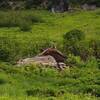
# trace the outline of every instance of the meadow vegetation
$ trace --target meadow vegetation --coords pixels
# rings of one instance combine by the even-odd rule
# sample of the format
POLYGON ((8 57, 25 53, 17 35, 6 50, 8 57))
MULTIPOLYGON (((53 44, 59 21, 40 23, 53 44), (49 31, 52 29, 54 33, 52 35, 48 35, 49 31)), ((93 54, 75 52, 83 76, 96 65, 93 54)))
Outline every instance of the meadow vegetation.
POLYGON ((5 100, 5 99, 10 100, 22 100, 26 99, 31 100, 39 100, 37 99, 44 100, 100 100, 100 9, 98 9, 94 11, 79 11, 53 14, 47 11, 42 10, 8 11, 0 11, 0 99, 5 100), (67 58, 65 64, 66 62, 67 68, 63 71, 59 71, 53 68, 46 68, 42 66, 33 65, 27 66, 16 67, 16 61, 22 58, 31 57, 36 55, 41 52, 41 49, 51 47, 54 43, 57 48, 63 52, 67 58))
POLYGON ((49 100, 67 100, 65 99, 72 100, 99 100, 100 94, 100 70, 97 62, 93 57, 91 60, 87 61, 87 63, 80 66, 73 66, 73 67, 69 69, 67 67, 64 71, 58 72, 56 69, 46 68, 42 66, 38 66, 34 65, 17 67, 8 64, 2 63, 1 62, 0 69, 0 98, 7 98, 8 100, 12 98, 16 98, 14 100, 18 99, 19 98, 23 98, 21 99, 28 98, 29 100, 33 99, 34 100, 40 99, 38 100, 44 99, 49 100))
MULTIPOLYGON (((95 11, 84 11, 69 13, 71 12, 60 14, 53 14, 46 11, 28 11, 30 10, 24 11, 8 11, 4 12, 2 11, 0 12, 1 16, 0 25, 1 26, 0 31, 0 51, 2 51, 0 55, 4 57, 0 57, 1 60, 5 58, 5 60, 9 61, 18 60, 18 59, 23 57, 36 55, 41 49, 49 46, 54 42, 57 47, 61 50, 63 51, 63 35, 69 31, 76 29, 81 31, 85 34, 85 38, 79 42, 78 42, 77 46, 80 42, 81 46, 81 48, 83 52, 89 52, 85 49, 92 48, 96 49, 99 51, 100 38, 99 34, 100 30, 99 26, 100 22, 100 18, 99 9, 95 11), (12 58, 7 58, 10 56, 12 58), (91 47, 88 46, 91 45, 91 47), (97 46, 97 48, 94 47, 97 46)), ((65 50, 65 53, 67 53, 67 50, 65 50)))

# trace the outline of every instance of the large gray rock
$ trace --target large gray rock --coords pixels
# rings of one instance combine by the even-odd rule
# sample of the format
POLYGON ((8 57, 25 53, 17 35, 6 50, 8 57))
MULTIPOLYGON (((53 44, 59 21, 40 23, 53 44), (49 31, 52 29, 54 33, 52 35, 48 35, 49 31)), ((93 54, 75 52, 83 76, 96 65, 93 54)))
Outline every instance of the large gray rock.
POLYGON ((34 64, 48 65, 51 66, 57 66, 57 62, 56 61, 53 57, 48 55, 49 56, 37 56, 32 58, 28 58, 20 60, 17 62, 17 66, 25 65, 34 64))

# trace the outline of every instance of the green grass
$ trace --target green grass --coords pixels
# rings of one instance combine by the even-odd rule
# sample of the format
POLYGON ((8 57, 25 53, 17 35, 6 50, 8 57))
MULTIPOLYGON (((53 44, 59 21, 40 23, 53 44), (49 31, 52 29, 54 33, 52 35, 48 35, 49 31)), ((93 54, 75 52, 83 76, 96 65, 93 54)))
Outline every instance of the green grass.
MULTIPOLYGON (((13 27, 14 22, 12 22, 12 26, 5 26, 8 24, 4 24, 4 26, 0 28, 0 51, 2 60, 7 62, 8 63, 4 63, 0 62, 0 99, 3 100, 43 100, 95 100, 99 100, 100 94, 100 70, 99 63, 96 59, 91 57, 89 60, 84 63, 77 58, 79 57, 73 58, 69 58, 69 62, 73 61, 73 59, 77 60, 77 64, 75 65, 71 68, 64 71, 58 72, 57 70, 48 68, 44 68, 43 66, 31 66, 23 66, 19 68, 15 68, 17 67, 9 63, 17 60, 23 57, 26 57, 33 56, 40 52, 40 49, 52 45, 53 40, 56 44, 58 48, 62 50, 63 36, 65 33, 73 29, 77 29, 81 30, 85 33, 86 39, 83 41, 88 42, 91 40, 100 40, 100 9, 98 9, 94 11, 85 11, 61 13, 53 14, 49 12, 45 11, 30 10, 24 11, 18 11, 18 15, 17 14, 15 11, 13 17, 20 16, 19 18, 21 18, 21 16, 38 16, 43 21, 32 23, 32 29, 31 31, 27 31, 25 32, 21 31, 19 25, 16 25, 13 27)), ((12 20, 11 19, 10 15, 13 13, 10 11, 4 12, 5 11, 0 11, 0 17, 5 15, 5 19, 7 19, 7 15, 9 20, 7 23, 12 20)), ((2 20, 7 21, 2 18, 2 20)), ((21 21, 23 22, 22 18, 21 21)))
POLYGON ((3 63, 0 64, 0 80, 3 80, 1 81, 0 82, 0 98, 6 100, 4 99, 10 100, 8 99, 18 100, 22 99, 35 100, 42 100, 40 99, 47 100, 67 100, 65 99, 72 100, 99 100, 100 92, 100 75, 98 65, 96 61, 91 61, 95 63, 92 64, 90 61, 82 67, 79 66, 68 69, 64 69, 66 70, 60 72, 54 69, 49 68, 45 68, 42 66, 38 66, 34 65, 18 67, 10 65, 3 63))
POLYGON ((98 13, 99 12, 100 12, 99 8, 97 11, 84 11, 71 13, 57 14, 52 14, 48 12, 44 11, 20 11, 20 13, 23 13, 25 15, 24 13, 26 12, 30 14, 31 13, 32 13, 36 15, 41 17, 41 18, 45 20, 46 21, 42 23, 38 23, 32 26, 32 32, 22 32, 18 30, 20 29, 16 28, 0 28, 0 36, 5 36, 14 37, 15 39, 15 35, 18 40, 20 40, 20 38, 23 42, 27 40, 27 41, 32 40, 33 42, 40 41, 43 39, 45 40, 48 36, 48 40, 49 39, 57 41, 61 41, 62 35, 68 31, 72 29, 77 28, 83 30, 86 34, 87 36, 85 37, 93 39, 97 38, 99 39, 100 26, 99 28, 100 21, 100 17, 98 13))
MULTIPOLYGON (((9 21, 7 21, 12 23, 12 26, 16 22, 20 23, 20 22, 24 24, 23 19, 27 17, 28 21, 27 19, 25 22, 26 23, 30 20, 32 21, 32 17, 34 21, 35 19, 35 23, 32 24, 32 30, 27 32, 27 31, 25 32, 21 31, 19 27, 17 26, 14 27, 10 26, 11 27, 4 26, 0 28, 0 40, 3 41, 8 40, 7 45, 13 45, 15 49, 16 50, 11 50, 13 49, 8 46, 5 46, 11 51, 13 51, 9 54, 12 55, 12 59, 10 58, 9 57, 10 61, 14 59, 17 60, 20 58, 24 57, 31 56, 35 55, 40 52, 40 49, 44 47, 47 47, 53 43, 51 42, 55 42, 55 43, 60 50, 62 50, 63 36, 65 33, 73 29, 77 29, 81 30, 85 33, 86 37, 87 38, 83 41, 97 40, 100 40, 100 9, 98 9, 94 11, 79 11, 71 13, 72 12, 62 13, 52 14, 52 13, 45 11, 39 11, 35 10, 17 11, 13 12, 9 11, 6 12, 0 11, 0 16, 2 16, 1 21, 8 22, 2 18, 9 19, 9 21), (11 14, 12 16, 14 18, 11 18, 11 14), (13 21, 10 20, 13 19, 13 21), (18 20, 19 18, 20 20, 20 21, 18 20), (2 39, 5 38, 5 40, 2 39), (11 40, 11 42, 8 41, 11 40), (17 54, 17 58, 16 56, 17 54), (14 21, 15 20, 17 21, 14 21)), ((22 28, 28 27, 27 26, 28 24, 27 23, 25 27, 23 25, 22 28)), ((1 43, 0 41, 0 45, 3 45, 2 41, 1 43)), ((6 25, 5 23, 4 25, 6 25)), ((9 26, 9 23, 8 24, 9 26)))

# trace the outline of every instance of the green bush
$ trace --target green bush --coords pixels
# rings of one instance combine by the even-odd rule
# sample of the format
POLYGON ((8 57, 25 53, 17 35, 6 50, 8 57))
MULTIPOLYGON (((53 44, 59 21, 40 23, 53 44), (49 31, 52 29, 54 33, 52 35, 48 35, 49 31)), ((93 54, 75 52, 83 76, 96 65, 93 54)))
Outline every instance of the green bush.
POLYGON ((26 17, 32 21, 32 23, 41 23, 45 21, 41 18, 42 17, 35 15, 31 14, 26 17))
POLYGON ((51 43, 50 45, 49 40, 45 40, 41 42, 42 43, 36 41, 35 43, 33 40, 24 42, 21 40, 20 42, 16 37, 12 36, 12 37, 5 36, 1 36, 0 39, 0 60, 10 62, 15 62, 20 59, 23 58, 37 56, 35 55, 39 53, 43 50, 42 49, 48 48, 46 47, 50 47, 51 43))
POLYGON ((24 21, 21 21, 19 26, 21 31, 31 31, 31 27, 32 23, 31 22, 27 20, 22 20, 24 21))
POLYGON ((86 67, 94 68, 98 68, 98 66, 99 68, 98 63, 95 57, 92 57, 88 59, 86 63, 86 67))
POLYGON ((60 89, 58 90, 50 88, 51 89, 47 88, 43 89, 41 88, 37 88, 35 89, 31 89, 26 91, 27 95, 30 96, 34 96, 43 97, 41 96, 48 97, 57 97, 65 94, 67 92, 64 90, 60 89))
POLYGON ((1 12, 0 12, 0 20, 1 18, 0 23, 0 27, 13 27, 18 26, 16 20, 15 22, 16 18, 15 14, 10 13, 6 12, 5 13, 1 12))
POLYGON ((87 61, 92 55, 92 50, 93 49, 89 48, 89 44, 88 41, 83 41, 79 43, 78 48, 80 58, 84 61, 87 61))
POLYGON ((73 53, 75 55, 79 55, 79 45, 80 41, 84 39, 85 37, 84 31, 83 33, 82 31, 77 29, 74 29, 70 31, 65 34, 64 33, 63 40, 64 51, 68 53, 67 54, 73 53))
POLYGON ((0 79, 0 85, 7 83, 6 82, 6 80, 2 79, 0 79))
POLYGON ((7 61, 12 62, 18 59, 19 57, 17 56, 21 56, 20 53, 20 46, 18 42, 17 42, 15 38, 4 37, 0 37, 0 60, 5 61, 9 62, 7 61))
MULTIPOLYGON (((6 75, 2 72, 0 72, 0 85, 4 85, 9 82, 8 81, 7 75, 6 75)), ((0 69, 1 69, 1 68, 0 67, 0 69)))
POLYGON ((67 42, 68 41, 73 43, 81 40, 84 39, 85 35, 83 31, 82 33, 82 31, 77 29, 74 29, 70 31, 65 34, 64 35, 63 37, 65 42, 67 42))
POLYGON ((32 24, 37 23, 45 22, 38 16, 34 15, 34 13, 28 13, 28 14, 23 11, 8 11, 6 12, 0 11, 0 20, 1 18, 0 23, 0 27, 21 27, 19 28, 23 31, 30 31, 31 29, 32 24))
POLYGON ((92 55, 96 57, 98 59, 100 59, 100 40, 91 40, 89 43, 89 45, 92 50, 92 55))
POLYGON ((75 56, 71 54, 70 53, 67 57, 69 58, 65 60, 67 61, 65 62, 67 66, 74 67, 75 66, 80 67, 84 66, 84 62, 81 60, 80 56, 75 56))
POLYGON ((46 96, 44 97, 54 96, 55 98, 56 94, 56 91, 52 89, 44 89, 39 88, 35 89, 27 90, 26 92, 28 96, 46 96))

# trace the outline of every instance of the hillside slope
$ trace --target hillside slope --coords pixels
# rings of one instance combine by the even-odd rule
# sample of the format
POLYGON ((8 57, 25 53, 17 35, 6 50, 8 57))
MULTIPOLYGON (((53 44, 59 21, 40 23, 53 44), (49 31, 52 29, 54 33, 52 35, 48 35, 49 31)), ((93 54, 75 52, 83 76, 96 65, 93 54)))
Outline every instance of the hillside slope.
POLYGON ((18 59, 24 57, 31 56, 35 55, 40 52, 41 49, 48 47, 54 43, 56 44, 57 48, 60 48, 58 49, 62 50, 63 42, 63 35, 67 32, 73 29, 77 29, 81 30, 85 33, 86 37, 84 41, 85 42, 87 43, 92 40, 99 41, 100 41, 100 9, 98 9, 94 11, 80 11, 64 13, 60 14, 61 13, 53 14, 52 13, 45 11, 37 11, 33 10, 29 11, 30 10, 24 11, 8 11, 6 12, 0 11, 1 16, 0 25, 0 49, 6 49, 6 50, 3 51, 5 54, 7 49, 8 50, 7 52, 9 52, 8 56, 4 54, 4 55, 8 57, 3 57, 8 60, 7 61, 11 60, 10 61, 18 59), (31 26, 32 26, 32 30, 30 31, 26 31, 24 32, 20 30, 20 27, 24 29, 30 29, 30 19, 34 22, 31 26), (6 42, 6 45, 2 45, 5 44, 6 42), (19 25, 19 27, 17 26, 19 25))
POLYGON ((92 59, 93 60, 88 61, 87 64, 79 66, 73 66, 73 68, 68 68, 63 71, 60 72, 55 69, 47 68, 42 67, 44 66, 39 66, 33 65, 27 66, 17 67, 3 63, 0 64, 0 99, 3 100, 25 100, 23 99, 32 100, 55 100, 67 100, 65 99, 72 100, 99 100, 100 94, 100 69, 97 62, 96 61, 92 59))
MULTIPOLYGON (((96 53, 100 54, 99 53, 100 49, 99 41, 100 43, 100 9, 98 9, 94 11, 81 11, 62 13, 53 14, 49 12, 45 11, 38 11, 34 10, 28 11, 30 10, 22 11, 0 11, 0 66, 0 100, 99 100, 100 98, 100 61, 99 57, 97 58, 93 55, 92 54, 92 48, 88 47, 90 41, 96 41, 98 47, 96 53), (51 68, 46 68, 43 66, 39 66, 35 65, 16 67, 15 62, 20 59, 37 55, 41 50, 41 49, 49 47, 54 43, 56 43, 55 44, 59 50, 64 51, 63 48, 63 35, 67 32, 68 32, 73 29, 77 29, 82 30, 85 34, 85 39, 81 41, 86 44, 82 46, 86 47, 85 50, 89 49, 90 53, 89 58, 85 61, 81 60, 80 56, 74 56, 73 54, 69 54, 68 56, 67 63, 73 64, 70 68, 68 65, 64 71, 59 71, 55 69, 51 68), (31 25, 32 29, 33 30, 20 30, 23 29, 30 29, 29 25, 30 27, 31 25), (29 19, 31 19, 32 23, 31 23, 29 19)), ((86 52, 88 51, 84 51, 83 54, 86 52)))

